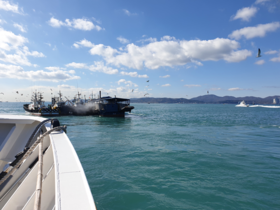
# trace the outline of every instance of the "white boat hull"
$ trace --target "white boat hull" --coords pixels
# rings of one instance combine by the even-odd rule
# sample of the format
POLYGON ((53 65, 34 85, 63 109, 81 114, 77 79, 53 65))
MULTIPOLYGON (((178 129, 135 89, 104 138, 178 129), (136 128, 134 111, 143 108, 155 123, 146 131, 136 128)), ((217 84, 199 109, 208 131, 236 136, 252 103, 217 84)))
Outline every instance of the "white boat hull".
MULTIPOLYGON (((0 178, 0 209, 7 210, 19 209, 30 210, 34 209, 36 197, 36 185, 38 177, 39 163, 37 159, 39 152, 39 145, 36 144, 37 136, 35 134, 35 143, 32 143, 30 136, 32 136, 38 125, 46 119, 37 117, 27 116, 18 116, 0 115, 0 171, 14 172, 10 175, 5 175, 0 178), (12 166, 12 163, 15 159, 15 155, 22 151, 27 151, 27 157, 19 160, 20 167, 12 166), (29 149, 25 150, 26 145, 32 145, 29 149), (8 179, 3 182, 4 178, 8 179)), ((56 209, 74 210, 79 209, 91 209, 95 210, 96 208, 86 177, 78 157, 72 145, 64 131, 53 131, 42 138, 43 140, 42 146, 44 151, 42 160, 43 168, 42 192, 40 200, 41 202, 41 210, 56 209)), ((46 122, 41 129, 45 133, 53 127, 50 122, 46 122)))

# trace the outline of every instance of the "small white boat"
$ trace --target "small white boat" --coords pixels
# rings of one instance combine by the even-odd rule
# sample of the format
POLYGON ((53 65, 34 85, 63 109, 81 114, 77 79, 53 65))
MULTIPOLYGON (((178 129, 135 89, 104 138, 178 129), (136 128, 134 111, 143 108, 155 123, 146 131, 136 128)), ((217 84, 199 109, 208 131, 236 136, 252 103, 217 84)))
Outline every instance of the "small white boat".
POLYGON ((237 107, 249 107, 249 104, 246 104, 244 100, 240 102, 241 103, 235 106, 237 107))
POLYGON ((5 210, 13 210, 20 209, 29 210, 33 209, 48 210, 67 210, 88 209, 97 210, 86 178, 86 177, 78 157, 72 145, 65 132, 66 127, 61 127, 58 120, 50 120, 45 118, 30 116, 6 115, 0 115, 0 197, 0 209, 5 210))

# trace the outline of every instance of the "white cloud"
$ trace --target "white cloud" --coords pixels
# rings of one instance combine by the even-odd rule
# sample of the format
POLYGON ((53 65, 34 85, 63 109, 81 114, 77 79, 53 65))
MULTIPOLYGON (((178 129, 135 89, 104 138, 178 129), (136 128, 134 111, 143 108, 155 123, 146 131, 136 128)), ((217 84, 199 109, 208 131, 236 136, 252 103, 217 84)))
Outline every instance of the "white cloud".
POLYGON ((138 87, 138 85, 130 81, 126 81, 125 79, 121 79, 117 82, 119 86, 120 85, 122 84, 120 83, 123 83, 127 85, 129 87, 133 87, 131 86, 138 87))
POLYGON ((258 65, 262 65, 266 62, 263 60, 259 60, 254 63, 258 65))
POLYGON ((75 79, 80 79, 80 77, 73 75, 68 74, 68 72, 60 70, 56 71, 46 71, 42 70, 32 71, 24 71, 24 69, 23 68, 19 66, 13 65, 0 64, 0 78, 6 78, 25 79, 35 81, 50 81, 54 82, 70 80, 75 79))
POLYGON ((239 39, 243 37, 243 36, 247 39, 251 39, 257 37, 264 37, 268 32, 272 32, 276 30, 280 27, 280 23, 278 22, 271 22, 273 23, 261 24, 260 24, 254 27, 247 27, 237 30, 233 31, 229 36, 230 38, 235 39, 239 39))
POLYGON ((258 8, 251 6, 253 7, 245 7, 241 9, 239 9, 234 17, 232 17, 233 20, 240 19, 242 19, 244 21, 250 21, 251 18, 257 13, 258 9, 258 8))
POLYGON ((171 75, 167 75, 163 76, 158 76, 161 78, 169 78, 170 76, 171 75))
POLYGON ((247 50, 237 50, 240 46, 237 41, 223 38, 218 38, 211 40, 192 40, 188 41, 184 40, 168 41, 161 41, 155 42, 142 46, 138 46, 132 43, 127 45, 124 51, 120 51, 109 46, 105 46, 101 44, 96 45, 85 39, 79 42, 74 43, 75 48, 83 47, 90 47, 90 54, 102 56, 108 64, 114 65, 118 67, 122 65, 131 68, 138 69, 142 69, 144 66, 150 69, 157 69, 160 67, 167 66, 172 67, 178 65, 184 65, 192 62, 198 65, 203 65, 198 61, 213 61, 224 60, 230 62, 239 62, 246 59, 249 56, 251 56, 251 52, 247 50))
POLYGON ((0 20, 0 24, 2 24, 6 23, 6 21, 1 19, 0 20))
POLYGON ((271 0, 256 0, 255 4, 265 4, 263 3, 267 2, 271 0))
POLYGON ((22 46, 29 41, 28 40, 28 39, 20 35, 16 35, 12 32, 11 31, 7 31, 0 27, 0 49, 2 49, 6 51, 15 50, 22 46))
POLYGON ((119 40, 122 44, 126 44, 129 43, 129 40, 124 38, 125 37, 120 37, 122 36, 118 37, 117 36, 117 40, 119 40))
POLYGON ((80 48, 81 46, 85 47, 89 47, 90 48, 96 46, 89 41, 85 39, 83 40, 82 40, 79 42, 74 43, 73 46, 76 48, 80 48))
POLYGON ((0 9, 13 12, 16 13, 21 14, 23 13, 19 11, 19 8, 17 4, 9 3, 11 2, 7 1, 0 0, 0 9))
POLYGON ((14 23, 13 26, 22 32, 26 33, 27 32, 25 28, 21 25, 16 23, 14 23))
POLYGON ((32 65, 29 61, 27 57, 27 56, 40 57, 45 57, 44 54, 36 51, 29 51, 28 47, 24 46, 27 42, 28 44, 28 39, 20 35, 15 35, 13 32, 4 30, 0 26, 0 59, 1 61, 10 63, 30 66, 32 65), (5 52, 14 52, 14 54, 8 54, 5 52))
POLYGON ((89 70, 95 72, 95 71, 102 72, 106 74, 117 74, 118 72, 118 70, 117 69, 113 69, 112 67, 105 66, 103 62, 101 61, 96 61, 95 60, 94 65, 89 66, 89 70))
POLYGON ((151 38, 141 39, 136 42, 146 43, 145 42, 153 43, 151 42, 155 42, 158 40, 155 38, 149 37, 151 38))
POLYGON ((217 91, 221 90, 221 88, 210 88, 209 91, 217 91))
POLYGON ((264 53, 265 54, 275 54, 279 51, 274 50, 270 50, 264 53))
POLYGON ((65 70, 65 68, 56 67, 50 66, 52 67, 46 67, 44 68, 50 71, 54 71, 65 70))
POLYGON ((278 57, 275 57, 271 59, 269 60, 275 62, 280 62, 280 55, 279 53, 278 57))
POLYGON ((176 39, 177 38, 173 37, 166 35, 167 36, 164 36, 160 39, 164 41, 164 40, 167 41, 171 41, 171 40, 175 41, 176 39))
POLYGON ((229 88, 228 91, 235 91, 244 90, 244 89, 236 87, 237 88, 229 88))
POLYGON ((122 71, 121 73, 120 71, 120 74, 129 76, 134 77, 144 78, 148 78, 148 76, 146 75, 138 75, 138 73, 136 72, 126 72, 122 71))
POLYGON ((86 64, 82 63, 77 63, 73 62, 65 65, 67 66, 65 67, 69 67, 81 69, 87 69, 94 72, 102 72, 106 74, 117 74, 118 72, 118 70, 108 66, 104 65, 104 62, 100 61, 95 61, 93 65, 87 66, 86 64))
POLYGON ((191 87, 200 87, 202 85, 191 84, 187 84, 183 86, 190 88, 191 87))
POLYGON ((64 66, 69 67, 81 69, 87 69, 88 67, 86 64, 82 63, 77 63, 74 62, 67 64, 64 66))
POLYGON ((135 15, 137 15, 137 13, 132 13, 126 9, 123 9, 123 11, 126 15, 130 16, 135 15))
POLYGON ((168 87, 172 85, 169 84, 166 84, 162 85, 162 87, 168 87))
POLYGON ((102 30, 102 29, 99 25, 95 25, 89 20, 84 18, 82 19, 73 19, 72 21, 68 19, 65 20, 65 22, 59 20, 52 17, 48 22, 49 25, 53 27, 59 28, 62 26, 63 26, 76 29, 87 31, 93 30, 94 29, 98 31, 102 30))
POLYGON ((144 74, 146 75, 138 75, 139 78, 149 78, 148 75, 144 74))

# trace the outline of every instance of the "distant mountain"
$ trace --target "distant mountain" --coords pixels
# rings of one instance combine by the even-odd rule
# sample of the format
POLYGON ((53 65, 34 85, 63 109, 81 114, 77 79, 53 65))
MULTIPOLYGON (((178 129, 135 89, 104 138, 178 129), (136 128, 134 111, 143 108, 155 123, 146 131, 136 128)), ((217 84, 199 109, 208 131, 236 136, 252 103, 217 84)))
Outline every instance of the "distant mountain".
POLYGON ((223 103, 236 104, 244 100, 246 103, 251 104, 272 104, 274 98, 276 98, 280 99, 280 96, 269 96, 265 98, 256 97, 252 96, 241 97, 225 96, 222 97, 211 94, 200 96, 191 99, 179 98, 155 98, 151 97, 139 98, 133 98, 131 99, 131 103, 211 103, 209 104, 216 103, 223 103))

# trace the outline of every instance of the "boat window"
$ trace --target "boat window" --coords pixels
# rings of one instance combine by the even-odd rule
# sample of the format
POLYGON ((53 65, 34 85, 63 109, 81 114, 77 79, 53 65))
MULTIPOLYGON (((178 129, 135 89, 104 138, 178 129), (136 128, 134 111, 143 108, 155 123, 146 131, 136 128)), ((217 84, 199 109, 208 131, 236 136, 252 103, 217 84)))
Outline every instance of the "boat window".
POLYGON ((125 101, 119 101, 116 103, 121 104, 129 104, 129 100, 125 101))
POLYGON ((0 127, 0 152, 1 150, 5 144, 5 141, 7 141, 7 137, 8 137, 10 133, 13 129, 15 126, 15 124, 2 124, 1 122, 0 127))

